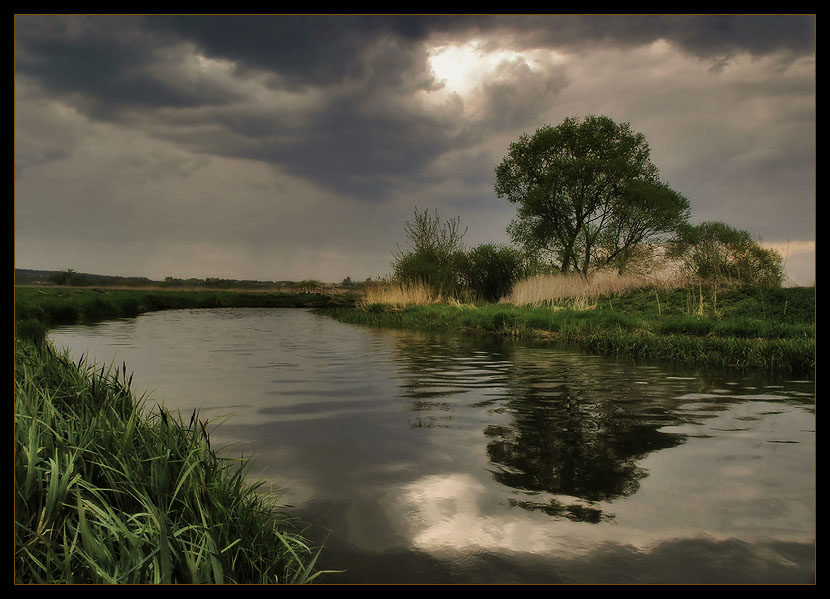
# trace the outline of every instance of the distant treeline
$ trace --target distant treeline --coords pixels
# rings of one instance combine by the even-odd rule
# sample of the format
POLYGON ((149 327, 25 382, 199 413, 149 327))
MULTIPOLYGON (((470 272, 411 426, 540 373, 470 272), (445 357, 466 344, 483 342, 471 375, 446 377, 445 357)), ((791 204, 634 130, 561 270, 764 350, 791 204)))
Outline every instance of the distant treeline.
POLYGON ((363 285, 358 282, 353 282, 347 276, 341 284, 334 285, 315 280, 291 281, 266 281, 229 279, 209 277, 205 278, 183 278, 167 277, 163 280, 153 280, 146 277, 132 277, 105 275, 77 272, 72 269, 57 271, 25 269, 15 269, 15 285, 52 285, 112 287, 116 286, 135 287, 144 287, 151 286, 176 288, 181 287, 189 288, 200 287, 216 289, 261 289, 265 290, 281 288, 306 288, 341 287, 354 288, 363 285))
POLYGON ((101 275, 77 272, 72 269, 60 271, 25 269, 15 269, 15 284, 22 285, 40 284, 78 286, 144 286, 160 284, 145 277, 130 277, 101 275))

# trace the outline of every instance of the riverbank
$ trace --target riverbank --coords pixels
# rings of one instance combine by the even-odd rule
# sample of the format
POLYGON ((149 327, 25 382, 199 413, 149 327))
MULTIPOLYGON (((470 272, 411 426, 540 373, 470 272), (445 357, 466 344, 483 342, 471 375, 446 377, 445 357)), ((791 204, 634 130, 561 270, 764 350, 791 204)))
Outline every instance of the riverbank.
POLYGON ((127 370, 72 361, 45 339, 48 326, 60 323, 129 316, 153 309, 240 306, 328 305, 328 298, 220 292, 176 292, 16 288, 15 293, 15 582, 20 583, 310 583, 321 573, 314 570, 319 551, 311 548, 301 532, 301 525, 280 509, 274 498, 259 491, 260 483, 248 481, 246 464, 219 456, 211 447, 206 425, 195 412, 187 419, 163 409, 143 410, 143 398, 133 395, 127 370))
POLYGON ((356 308, 326 308, 315 311, 344 322, 374 326, 446 331, 461 331, 542 339, 582 349, 589 352, 641 360, 666 360, 706 366, 752 369, 792 373, 813 373, 815 369, 815 288, 788 288, 767 290, 735 288, 719 290, 718 295, 708 295, 703 290, 677 289, 668 291, 640 290, 604 296, 587 306, 564 302, 558 305, 530 307, 505 304, 439 304, 398 306, 371 304, 356 308))
POLYGON ((340 293, 336 294, 257 291, 126 289, 106 287, 15 287, 15 329, 26 338, 42 339, 49 326, 79 322, 92 322, 111 319, 133 317, 146 312, 173 309, 192 309, 233 307, 266 308, 325 308, 354 306, 357 293, 340 293))

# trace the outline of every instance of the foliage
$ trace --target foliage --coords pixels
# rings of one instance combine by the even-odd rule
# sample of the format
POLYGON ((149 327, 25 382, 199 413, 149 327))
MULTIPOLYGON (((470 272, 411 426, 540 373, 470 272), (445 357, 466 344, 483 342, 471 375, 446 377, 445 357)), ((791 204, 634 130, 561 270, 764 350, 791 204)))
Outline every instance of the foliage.
POLYGON ((194 278, 182 279, 168 276, 161 280, 152 280, 146 277, 135 277, 103 275, 87 273, 78 273, 71 269, 62 272, 56 271, 47 271, 15 268, 15 285, 27 285, 48 283, 75 286, 120 287, 170 287, 240 289, 275 290, 290 285, 291 281, 281 281, 277 282, 267 281, 227 279, 210 277, 204 279, 200 278, 194 278))
POLYGON ((420 213, 416 207, 414 213, 414 221, 405 221, 405 231, 410 247, 408 251, 398 250, 394 257, 393 266, 395 278, 405 284, 422 283, 432 288, 434 292, 447 297, 455 296, 462 288, 461 271, 464 260, 464 247, 462 241, 467 229, 461 230, 460 217, 448 220, 442 224, 437 210, 431 215, 427 209, 420 213))
POLYGON ((317 295, 290 293, 198 290, 194 291, 106 289, 90 288, 82 289, 15 287, 15 322, 35 320, 46 326, 124 317, 133 317, 143 312, 170 309, 241 307, 318 307, 354 304, 357 293, 353 292, 330 295, 317 295))
POLYGON ((689 201, 684 197, 661 182, 634 181, 627 187, 623 201, 617 203, 612 213, 608 224, 597 239, 595 261, 601 264, 615 267, 621 274, 633 265, 637 265, 648 259, 653 251, 653 245, 649 241, 656 242, 661 236, 664 242, 668 235, 684 226, 690 215, 689 201))
POLYGON ((472 249, 466 253, 462 269, 462 276, 466 288, 470 289, 480 301, 496 302, 502 297, 510 293, 514 283, 524 274, 524 266, 522 253, 515 248, 490 244, 482 244, 472 249))
POLYGON ((721 222, 705 222, 696 226, 687 225, 681 228, 671 247, 670 256, 680 260, 686 273, 707 282, 732 282, 766 288, 780 287, 783 281, 783 261, 781 255, 774 250, 763 248, 755 242, 747 231, 739 230, 721 222))
POLYGON ((293 284, 293 288, 322 288, 326 286, 326 284, 319 280, 311 279, 306 280, 302 280, 293 284))
POLYGON ((638 246, 647 241, 670 233, 689 217, 689 203, 687 199, 658 180, 658 169, 650 162, 650 150, 642 134, 633 132, 628 123, 618 124, 606 116, 588 116, 581 122, 575 118, 568 118, 555 128, 549 125, 538 129, 532 137, 524 134, 510 146, 508 154, 496 168, 496 193, 519 207, 517 217, 507 228, 511 238, 526 249, 544 256, 562 272, 574 270, 586 274, 594 267, 614 265, 622 272, 638 246))

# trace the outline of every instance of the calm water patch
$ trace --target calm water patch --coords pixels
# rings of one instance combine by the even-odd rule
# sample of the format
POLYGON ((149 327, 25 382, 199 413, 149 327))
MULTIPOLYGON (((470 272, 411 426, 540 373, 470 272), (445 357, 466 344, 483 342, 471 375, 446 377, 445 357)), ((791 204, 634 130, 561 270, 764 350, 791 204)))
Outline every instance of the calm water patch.
POLYGON ((313 523, 308 535, 327 543, 321 566, 348 570, 328 577, 327 582, 756 583, 812 583, 815 578, 815 419, 813 382, 653 365, 636 365, 518 340, 373 329, 343 324, 299 309, 220 309, 159 312, 101 324, 61 327, 51 333, 55 344, 103 362, 127 363, 137 389, 148 389, 151 400, 188 414, 194 409, 218 425, 211 438, 230 453, 253 457, 252 476, 268 481, 297 515, 313 523))

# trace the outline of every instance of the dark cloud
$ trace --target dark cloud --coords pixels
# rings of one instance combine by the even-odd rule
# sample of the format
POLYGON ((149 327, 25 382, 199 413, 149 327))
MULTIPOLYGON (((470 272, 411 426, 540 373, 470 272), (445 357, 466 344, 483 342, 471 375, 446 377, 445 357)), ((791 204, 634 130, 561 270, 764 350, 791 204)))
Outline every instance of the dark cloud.
POLYGON ((527 48, 566 48, 605 44, 634 45, 666 38, 698 56, 717 56, 742 49, 759 54, 782 48, 794 52, 809 52, 814 42, 812 17, 716 16, 711 17, 534 15, 530 16, 92 16, 20 16, 16 18, 16 71, 39 82, 49 93, 59 95, 93 118, 115 121, 137 118, 165 139, 184 141, 200 151, 265 160, 338 190, 362 197, 382 196, 395 179, 417 177, 430 162, 453 147, 469 143, 489 132, 532 125, 537 116, 550 107, 557 92, 569 83, 563 71, 536 74, 522 61, 502 66, 498 79, 483 85, 478 117, 463 116, 459 107, 428 111, 410 100, 413 92, 432 90, 437 85, 427 64, 427 40, 483 38, 491 44, 527 48), (279 102, 255 107, 245 106, 244 92, 237 87, 251 77, 264 77, 271 89, 287 92, 323 89, 325 110, 304 114, 279 102), (224 61, 232 80, 221 81, 187 63, 195 56, 224 61))
POLYGON ((692 17, 664 17, 662 21, 668 32, 665 37, 690 52, 702 57, 712 57, 739 52, 748 52, 752 54, 761 55, 779 51, 785 51, 797 56, 812 54, 815 50, 815 18, 808 15, 713 15, 692 17))
POLYGON ((67 16, 45 17, 17 17, 15 34, 16 48, 15 67, 17 72, 37 80, 51 93, 74 97, 77 104, 98 118, 115 118, 123 109, 166 107, 178 108, 226 103, 234 98, 233 94, 197 74, 185 79, 181 77, 182 52, 180 41, 148 28, 145 19, 123 16, 72 17, 67 16))
POLYGON ((286 16, 265 17, 235 16, 207 16, 199 17, 177 16, 159 16, 147 20, 151 25, 177 34, 198 44, 199 48, 209 56, 227 58, 238 62, 241 68, 256 68, 278 73, 284 85, 327 85, 348 77, 364 78, 368 68, 375 69, 377 65, 367 65, 363 56, 366 48, 383 39, 396 39, 399 45, 412 47, 425 39, 434 31, 441 31, 462 26, 465 20, 459 17, 446 18, 411 16, 386 17, 370 16, 286 16))
MULTIPOLYGON (((228 247, 284 247, 289 254, 308 240, 304 217, 328 232, 325 240, 310 240, 305 253, 328 243, 319 261, 345 260, 340 249, 359 245, 366 275, 381 273, 413 205, 440 208, 442 216, 463 215, 479 242, 502 238, 513 209, 493 194, 493 169, 516 136, 570 115, 607 114, 644 132, 655 149, 655 160, 672 184, 692 198, 696 217, 722 220, 772 238, 808 239, 814 226, 815 100, 815 16, 535 15, 431 16, 114 16, 19 15, 15 17, 15 123, 16 233, 27 239, 29 251, 63 254, 50 242, 74 230, 72 243, 118 234, 161 256, 169 237, 210 246, 227 235, 228 247), (433 73, 429 57, 442 47, 465 68, 472 64, 477 87, 433 73), (464 64, 475 49, 488 60, 464 64)), ((244 251, 228 250, 237 262, 250 259, 244 251)), ((278 277, 262 257, 263 277, 278 277)), ((208 274, 193 264, 195 276, 208 274)))
POLYGON ((611 44, 625 47, 646 44, 663 39, 701 58, 713 58, 740 52, 762 55, 779 51, 785 51, 797 56, 811 54, 815 49, 815 17, 809 15, 589 15, 538 15, 494 18, 485 25, 502 29, 505 35, 515 34, 509 41, 520 48, 541 47, 582 49, 599 44, 611 44))
MULTIPOLYGON (((451 35, 455 40, 479 36, 494 46, 509 44, 519 49, 584 47, 605 44, 632 46, 665 39, 698 56, 715 58, 741 51, 760 54, 783 50, 800 56, 815 51, 815 17, 808 15, 719 15, 705 16, 641 15, 397 16, 101 16, 18 16, 16 17, 17 69, 40 80, 54 92, 75 92, 97 97, 102 102, 179 107, 227 102, 233 96, 204 79, 187 80, 187 86, 164 73, 163 66, 181 59, 178 45, 192 42, 205 56, 232 61, 239 75, 254 69, 274 74, 276 86, 331 85, 349 78, 392 87, 402 86, 402 74, 411 69, 424 69, 423 42, 451 35), (372 55, 366 51, 383 40, 393 40, 394 52, 372 55)), ((417 83, 426 90, 433 83, 427 76, 417 83)))
POLYGON ((425 48, 413 45, 427 32, 429 19, 384 19, 360 17, 100 17, 18 17, 16 71, 38 81, 49 93, 59 95, 91 117, 115 121, 137 119, 156 129, 161 137, 188 141, 201 151, 271 161, 341 190, 366 195, 372 175, 375 189, 387 176, 417 171, 429 157, 448 145, 447 127, 399 98, 420 89, 430 89, 436 84, 426 66, 425 48), (224 107, 238 98, 234 90, 184 67, 186 44, 191 42, 204 56, 233 62, 232 72, 239 82, 259 72, 269 76, 273 88, 293 92, 299 87, 327 86, 326 112, 301 127, 290 122, 292 114, 277 104, 252 108, 238 105, 226 111, 204 110, 211 107, 224 107), (226 128, 228 136, 201 135, 206 126, 212 133, 226 128), (336 89, 345 80, 348 90, 336 89))

